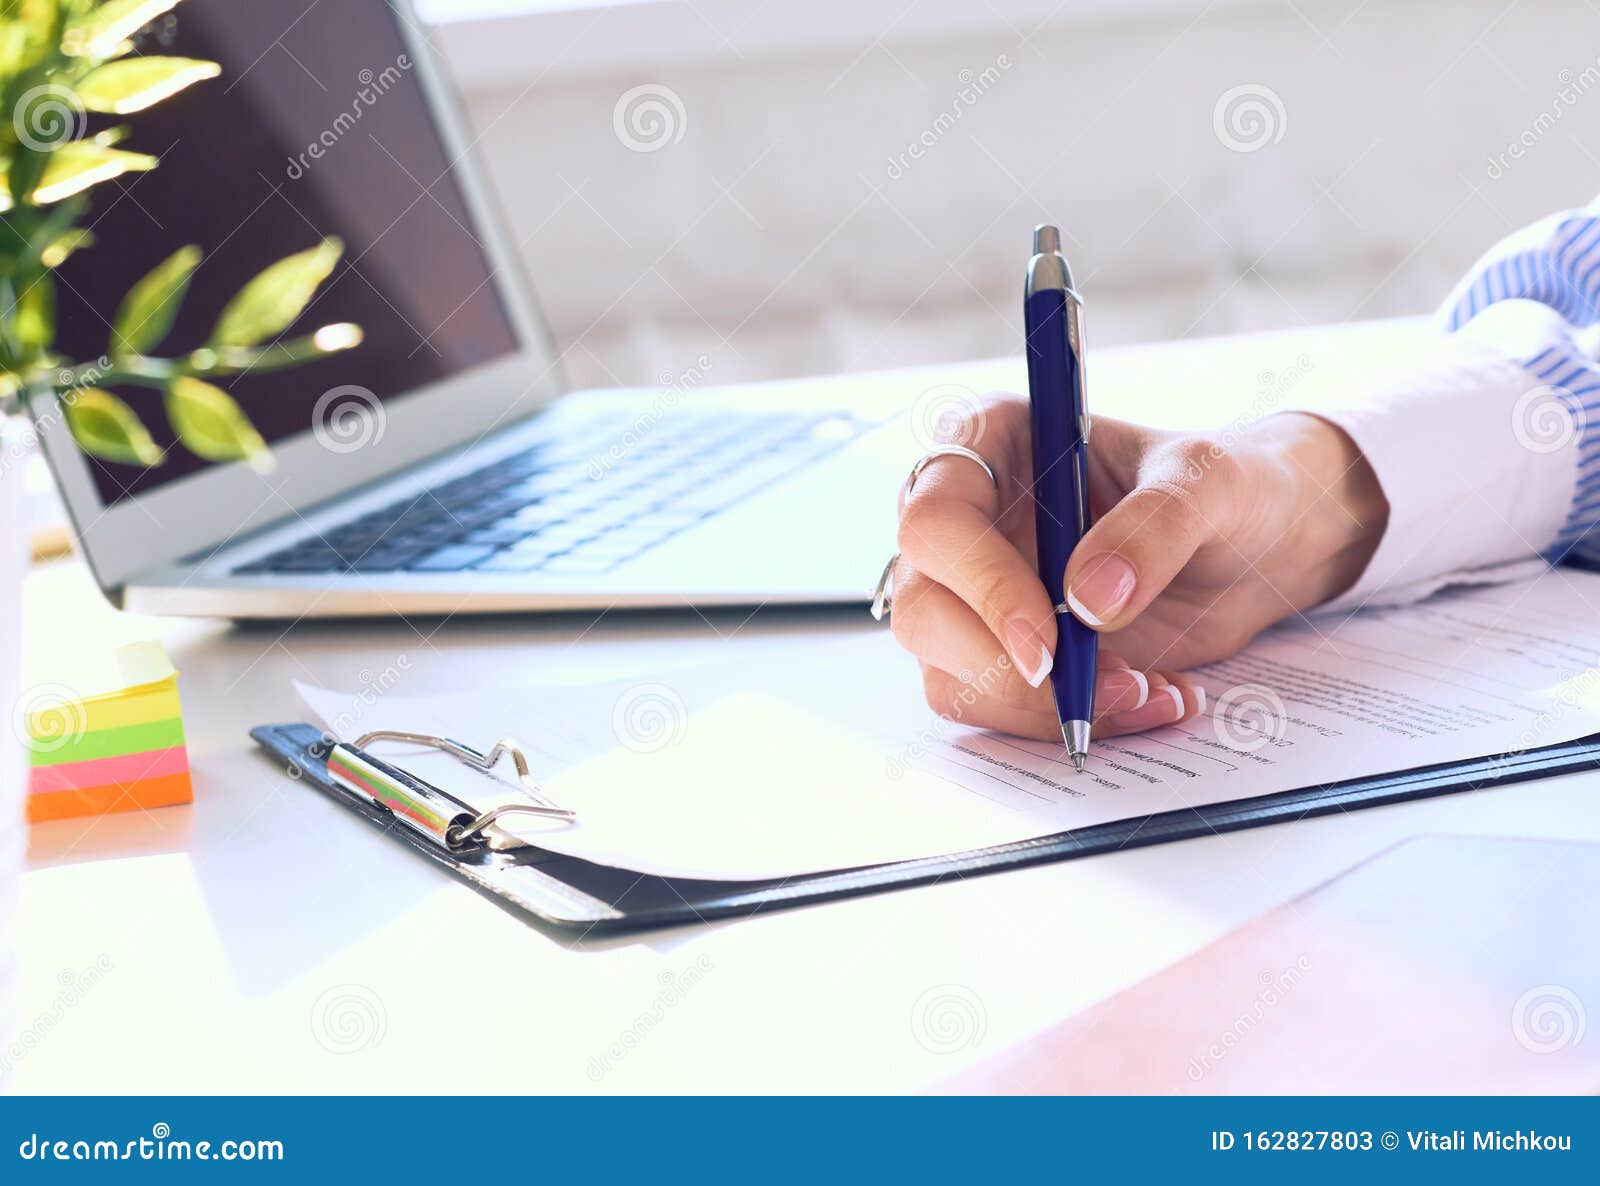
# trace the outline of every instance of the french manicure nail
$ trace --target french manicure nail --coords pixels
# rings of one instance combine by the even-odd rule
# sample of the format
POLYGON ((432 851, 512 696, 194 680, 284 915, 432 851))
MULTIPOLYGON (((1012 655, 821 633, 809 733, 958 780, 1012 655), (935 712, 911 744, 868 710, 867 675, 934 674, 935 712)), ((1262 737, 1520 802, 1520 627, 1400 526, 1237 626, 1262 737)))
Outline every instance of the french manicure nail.
POLYGON ((1098 673, 1100 686, 1097 690, 1097 698, 1108 703, 1121 703, 1116 712, 1132 711, 1143 706, 1148 698, 1148 682, 1141 672, 1125 668, 1107 668, 1098 673))
POLYGON ((1131 565, 1118 555, 1107 553, 1092 561, 1067 590, 1067 601, 1074 614, 1091 626, 1102 626, 1111 621, 1131 597, 1136 587, 1137 577, 1131 565))
POLYGON ((1030 686, 1039 687, 1048 675, 1053 664, 1053 658, 1033 626, 1024 620, 1017 619, 1005 624, 1003 641, 1013 662, 1030 686))

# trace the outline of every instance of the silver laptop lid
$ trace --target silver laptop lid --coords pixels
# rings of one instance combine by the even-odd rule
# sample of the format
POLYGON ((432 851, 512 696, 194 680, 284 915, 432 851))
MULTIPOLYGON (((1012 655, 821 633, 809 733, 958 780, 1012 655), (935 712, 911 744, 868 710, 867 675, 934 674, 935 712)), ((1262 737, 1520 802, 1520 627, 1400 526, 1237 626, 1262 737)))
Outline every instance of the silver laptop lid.
POLYGON ((167 429, 159 390, 117 387, 167 451, 163 465, 147 470, 83 457, 56 411, 36 408, 42 440, 96 579, 110 592, 164 563, 206 550, 426 457, 476 440, 535 411, 560 392, 559 370, 537 311, 520 283, 520 260, 500 224, 422 27, 406 2, 289 0, 244 6, 235 0, 186 0, 172 19, 141 34, 149 50, 219 61, 222 75, 124 121, 132 128, 127 146, 160 156, 159 169, 92 190, 95 245, 69 259, 59 273, 58 349, 73 362, 103 357, 112 315, 128 287, 177 248, 194 242, 205 254, 172 332, 155 352, 170 357, 202 345, 229 295, 268 264, 332 234, 345 242, 344 258, 289 336, 328 323, 355 322, 365 334, 358 348, 302 367, 223 381, 274 449, 275 466, 264 474, 242 464, 212 465, 186 451, 167 429))

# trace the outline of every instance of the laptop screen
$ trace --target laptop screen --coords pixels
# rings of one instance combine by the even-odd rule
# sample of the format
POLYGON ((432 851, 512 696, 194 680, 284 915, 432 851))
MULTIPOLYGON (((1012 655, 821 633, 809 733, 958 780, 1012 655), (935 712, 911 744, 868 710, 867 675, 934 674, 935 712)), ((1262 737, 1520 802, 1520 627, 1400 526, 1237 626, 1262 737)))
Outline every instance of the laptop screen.
MULTIPOLYGON (((157 155, 160 167, 94 188, 86 219, 96 241, 67 260, 58 273, 58 347, 70 359, 89 362, 106 354, 111 320, 126 291, 144 274, 186 243, 201 246, 205 256, 169 336, 152 352, 168 358, 203 345, 228 299, 261 269, 330 235, 344 240, 344 258, 286 338, 335 322, 355 322, 365 333, 360 347, 294 369, 220 379, 270 444, 306 430, 331 407, 324 393, 356 387, 384 401, 515 352, 519 343, 487 258, 396 21, 384 0, 283 0, 248 4, 233 0, 189 0, 138 38, 139 51, 215 60, 223 72, 146 111, 118 120, 91 119, 88 131, 119 121, 132 129, 123 147, 157 155)), ((116 387, 166 452, 164 463, 151 469, 92 460, 91 467, 103 501, 109 505, 192 473, 210 464, 186 450, 168 429, 159 390, 116 387)))

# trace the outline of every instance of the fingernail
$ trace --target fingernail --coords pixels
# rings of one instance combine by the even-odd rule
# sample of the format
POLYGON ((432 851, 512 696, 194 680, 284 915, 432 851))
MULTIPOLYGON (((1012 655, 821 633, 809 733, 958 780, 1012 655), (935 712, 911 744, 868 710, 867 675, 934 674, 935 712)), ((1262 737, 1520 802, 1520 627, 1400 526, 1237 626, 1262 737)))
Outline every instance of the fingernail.
POLYGON ((1174 686, 1168 685, 1158 690, 1142 707, 1108 714, 1107 721, 1118 729, 1133 731, 1149 729, 1173 723, 1182 717, 1184 709, 1181 692, 1174 686))
POLYGON ((1203 714, 1205 710, 1207 702, 1206 692, 1203 686, 1196 685, 1195 690, 1197 701, 1197 713, 1203 714))
POLYGON ((1118 712, 1130 711, 1142 707, 1148 699, 1148 681, 1141 671, 1123 668, 1112 668, 1099 672, 1099 685, 1096 690, 1097 704, 1105 706, 1101 711, 1118 712))
POLYGON ((1053 658, 1033 626, 1024 620, 1016 619, 1005 625, 1003 640, 1015 666, 1031 686, 1039 687, 1048 675, 1053 664, 1053 658))
POLYGON ((1136 585, 1136 574, 1128 562, 1116 554, 1106 553, 1092 562, 1067 590, 1068 605, 1078 617, 1092 626, 1103 626, 1112 619, 1131 597, 1136 585))

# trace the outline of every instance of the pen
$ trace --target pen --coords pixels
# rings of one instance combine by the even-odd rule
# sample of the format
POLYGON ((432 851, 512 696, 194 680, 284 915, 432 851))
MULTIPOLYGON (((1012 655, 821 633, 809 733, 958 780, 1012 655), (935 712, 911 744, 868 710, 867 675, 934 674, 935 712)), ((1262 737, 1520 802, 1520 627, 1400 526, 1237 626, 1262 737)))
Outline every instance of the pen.
POLYGON ((1070 612, 1064 588, 1066 563, 1088 528, 1089 507, 1087 450, 1090 428, 1084 383, 1083 304, 1073 287, 1070 269, 1060 249, 1058 228, 1044 224, 1035 229, 1025 288, 1024 317, 1029 385, 1038 570, 1056 612, 1058 638, 1050 679, 1065 744, 1075 769, 1081 773, 1087 755, 1093 707, 1098 636, 1070 612))

